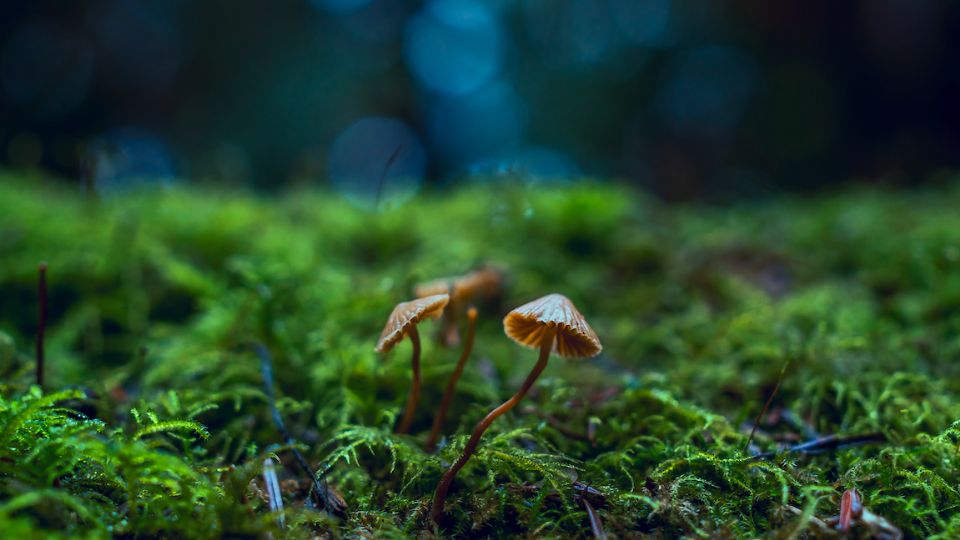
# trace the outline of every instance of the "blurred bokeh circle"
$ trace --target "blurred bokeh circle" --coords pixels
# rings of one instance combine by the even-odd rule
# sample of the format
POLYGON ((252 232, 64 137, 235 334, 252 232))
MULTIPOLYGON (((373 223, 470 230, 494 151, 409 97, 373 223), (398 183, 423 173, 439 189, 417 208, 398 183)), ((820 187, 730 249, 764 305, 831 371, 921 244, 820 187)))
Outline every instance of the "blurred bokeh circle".
POLYGON ((433 101, 428 114, 430 140, 436 148, 439 156, 456 168, 494 157, 515 148, 522 140, 527 114, 526 106, 510 84, 496 81, 464 97, 450 97, 433 101))
POLYGON ((399 204, 407 200, 419 191, 425 173, 426 155, 419 138, 404 122, 395 118, 374 116, 360 119, 349 126, 336 137, 329 150, 328 167, 329 179, 334 188, 355 204, 368 209, 382 208, 399 204))
POLYGON ((314 8, 336 14, 342 14, 354 12, 370 4, 372 0, 308 0, 308 3, 314 8))
POLYGON ((490 80, 498 73, 501 61, 501 33, 497 20, 484 4, 470 0, 434 0, 409 22, 406 33, 405 56, 417 79, 430 90, 443 93, 459 95, 471 92, 490 80))
POLYGON ((168 184, 174 181, 177 175, 173 152, 166 142, 155 134, 145 129, 133 127, 112 130, 94 139, 89 145, 85 153, 86 173, 100 194, 107 194, 128 189, 168 184))

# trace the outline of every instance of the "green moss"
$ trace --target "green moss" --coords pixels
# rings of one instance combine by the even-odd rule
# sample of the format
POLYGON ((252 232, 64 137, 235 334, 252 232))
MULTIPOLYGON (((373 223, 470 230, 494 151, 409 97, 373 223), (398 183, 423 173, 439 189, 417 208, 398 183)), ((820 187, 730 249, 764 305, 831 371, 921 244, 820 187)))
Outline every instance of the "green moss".
MULTIPOLYGON (((0 528, 5 536, 128 537, 314 536, 392 538, 438 533, 476 537, 590 537, 589 519, 580 498, 588 489, 608 533, 618 537, 799 537, 818 535, 815 520, 837 515, 842 491, 856 487, 868 507, 911 536, 955 537, 960 528, 960 188, 910 193, 857 191, 728 207, 666 206, 628 189, 602 184, 536 190, 517 182, 470 186, 374 214, 352 208, 335 195, 309 191, 266 200, 247 193, 211 193, 182 188, 88 200, 44 182, 0 177, 0 528), (482 305, 476 348, 459 386, 437 455, 421 448, 458 351, 440 348, 424 330, 424 392, 410 437, 391 433, 409 385, 408 343, 381 359, 372 347, 393 304, 408 298, 416 281, 464 272, 482 261, 502 266, 510 277, 502 305, 482 305), (554 360, 524 404, 495 422, 446 499, 449 524, 439 532, 426 517, 434 487, 479 418, 514 391, 536 358, 504 337, 499 322, 506 309, 554 290, 572 298, 604 341, 605 355, 591 361, 554 360), (881 433, 887 442, 755 461, 744 449, 750 424, 787 362, 786 378, 774 404, 821 434, 881 433), (305 457, 349 504, 342 516, 316 511, 306 479, 274 424, 252 342, 264 343, 273 358, 278 407, 305 457), (49 262, 48 392, 32 387, 36 263, 49 262), (264 497, 261 464, 271 454, 281 457, 286 529, 282 532, 264 497)), ((803 426, 763 425, 753 442, 764 451, 804 439, 803 426)))

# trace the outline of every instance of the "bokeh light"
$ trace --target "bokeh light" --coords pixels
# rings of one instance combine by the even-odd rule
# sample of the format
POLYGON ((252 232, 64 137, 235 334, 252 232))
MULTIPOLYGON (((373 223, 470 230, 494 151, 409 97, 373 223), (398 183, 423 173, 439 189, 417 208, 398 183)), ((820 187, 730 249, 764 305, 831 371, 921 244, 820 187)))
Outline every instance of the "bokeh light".
POLYGON ((500 68, 502 48, 499 24, 491 12, 484 4, 471 0, 434 0, 410 21, 406 31, 405 54, 408 63, 419 81, 430 90, 447 94, 462 95, 473 91, 492 79, 500 68))
POLYGON ((469 167, 468 172, 484 179, 494 179, 501 176, 508 176, 512 179, 518 177, 531 184, 544 183, 566 183, 581 176, 582 172, 580 168, 570 156, 557 150, 545 147, 527 147, 508 154, 504 157, 491 159, 479 162, 469 167))
POLYGON ((267 5, 231 2, 37 1, 15 4, 0 20, 0 163, 11 168, 40 168, 76 182, 88 176, 90 149, 102 146, 104 133, 136 125, 176 150, 177 171, 270 189, 298 182, 314 182, 327 173, 326 151, 346 126, 363 117, 399 117, 417 137, 425 160, 422 182, 444 185, 471 170, 546 170, 551 160, 521 154, 545 147, 577 165, 568 169, 593 177, 625 179, 672 199, 715 193, 718 179, 740 177, 792 187, 826 184, 839 177, 919 179, 936 170, 960 165, 960 78, 954 74, 960 35, 954 31, 960 8, 950 3, 883 0, 837 9, 787 3, 675 0, 309 0, 267 5), (738 176, 740 170, 757 170, 757 175, 738 176))
POLYGON ((423 181, 426 159, 423 147, 415 133, 399 119, 385 117, 366 117, 355 122, 337 136, 329 150, 328 171, 330 181, 337 191, 359 206, 370 209, 382 208, 400 204, 416 194, 423 181))
POLYGON ((429 132, 431 141, 437 149, 438 155, 455 167, 487 159, 513 149, 521 142, 526 121, 526 106, 510 85, 500 82, 487 85, 468 96, 455 96, 431 101, 429 116, 429 132))
POLYGON ((356 11, 370 4, 371 0, 308 0, 309 5, 316 9, 338 14, 343 14, 356 11))
POLYGON ((663 46, 669 37, 672 4, 670 0, 609 0, 610 9, 617 27, 625 38, 635 45, 653 48, 663 46))
MULTIPOLYGON (((386 49, 389 56, 394 57, 400 57, 398 44, 402 36, 406 22, 411 11, 403 0, 378 0, 367 3, 357 10, 340 14, 335 19, 337 24, 355 36, 362 38, 366 42, 377 44, 386 49)), ((350 53, 347 59, 359 63, 375 61, 367 58, 353 59, 350 53)))
POLYGON ((160 137, 144 129, 131 127, 113 130, 95 139, 88 147, 84 157, 89 178, 99 193, 107 194, 132 188, 140 188, 168 184, 176 180, 177 174, 172 151, 160 137))

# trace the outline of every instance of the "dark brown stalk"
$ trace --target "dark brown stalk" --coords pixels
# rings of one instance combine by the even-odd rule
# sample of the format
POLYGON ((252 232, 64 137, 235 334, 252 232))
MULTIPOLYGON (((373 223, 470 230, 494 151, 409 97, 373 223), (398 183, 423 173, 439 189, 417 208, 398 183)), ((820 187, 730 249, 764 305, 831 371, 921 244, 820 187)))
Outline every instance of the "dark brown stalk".
POLYGON ((41 262, 38 266, 38 287, 39 311, 38 328, 36 342, 36 384, 42 388, 44 384, 44 362, 45 356, 44 352, 45 330, 47 322, 48 308, 47 283, 46 277, 47 267, 47 262, 41 262))
POLYGON ((786 371, 790 363, 789 357, 784 364, 778 377, 777 381, 773 390, 769 396, 760 412, 755 419, 747 441, 744 448, 745 451, 749 450, 750 445, 760 422, 768 410, 774 398, 777 394, 781 386, 786 371))
POLYGON ((837 530, 843 532, 848 532, 855 519, 859 519, 863 512, 863 506, 859 494, 856 489, 848 489, 843 493, 841 501, 841 508, 838 521, 837 530))
POLYGON ((405 412, 403 417, 395 432, 399 434, 407 433, 412 423, 415 409, 419 399, 421 382, 420 369, 421 341, 415 325, 410 328, 408 336, 412 344, 412 353, 411 362, 413 377, 410 391, 405 412))
POLYGON ((467 312, 468 326, 467 334, 461 354, 455 369, 449 380, 436 417, 435 417, 431 431, 425 445, 427 452, 433 452, 443 423, 454 394, 457 383, 465 367, 465 365, 472 351, 475 335, 477 312, 476 308, 470 307, 467 312))
POLYGON ((486 415, 475 427, 460 457, 443 476, 436 490, 432 505, 431 516, 434 522, 439 523, 442 517, 444 503, 447 492, 460 469, 467 463, 474 453, 483 434, 496 419, 517 405, 532 387, 541 373, 546 368, 555 337, 555 329, 549 328, 545 330, 546 334, 541 342, 538 361, 518 391, 509 399, 486 415))

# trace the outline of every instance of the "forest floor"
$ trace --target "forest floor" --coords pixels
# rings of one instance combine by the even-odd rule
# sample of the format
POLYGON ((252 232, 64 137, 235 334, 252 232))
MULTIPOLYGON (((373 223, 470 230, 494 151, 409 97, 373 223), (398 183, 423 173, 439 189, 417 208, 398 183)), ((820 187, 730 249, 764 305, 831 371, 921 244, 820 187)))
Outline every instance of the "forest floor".
POLYGON ((336 195, 311 191, 264 198, 243 192, 177 187, 158 192, 84 196, 42 180, 1 176, 0 192, 0 536, 7 538, 313 537, 678 538, 959 537, 960 527, 960 184, 908 192, 859 189, 722 206, 668 205, 630 189, 600 183, 551 188, 515 182, 467 186, 374 213, 355 208, 336 195), (412 298, 415 284, 491 264, 505 273, 503 291, 480 304, 475 348, 459 383, 437 453, 424 451, 424 441, 460 351, 437 344, 438 321, 422 322, 423 387, 410 435, 394 434, 411 382, 408 340, 382 356, 373 350, 393 305, 412 298), (501 320, 509 309, 554 291, 572 299, 605 346, 602 355, 581 361, 554 356, 530 395, 493 424, 451 488, 440 527, 428 517, 434 489, 478 421, 519 387, 538 354, 504 337, 501 320), (44 388, 36 386, 35 340, 39 330, 38 263, 47 263, 44 388), (851 515, 848 534, 836 530, 844 492, 855 489, 865 510, 851 515), (284 511, 273 513, 263 463, 274 457, 284 511), (748 433, 782 373, 783 380, 748 447, 748 433), (285 423, 290 439, 280 433, 275 416, 285 423))

